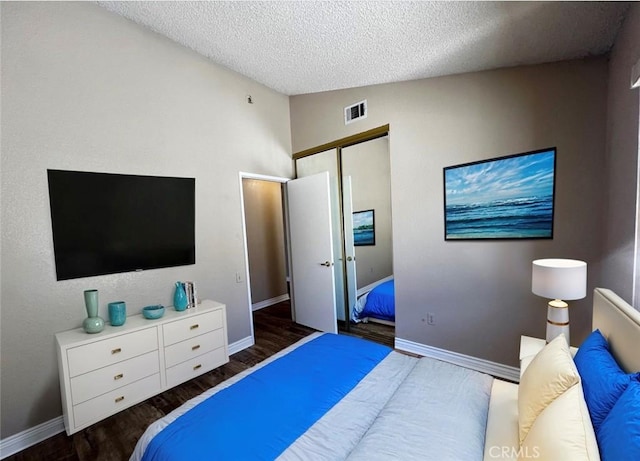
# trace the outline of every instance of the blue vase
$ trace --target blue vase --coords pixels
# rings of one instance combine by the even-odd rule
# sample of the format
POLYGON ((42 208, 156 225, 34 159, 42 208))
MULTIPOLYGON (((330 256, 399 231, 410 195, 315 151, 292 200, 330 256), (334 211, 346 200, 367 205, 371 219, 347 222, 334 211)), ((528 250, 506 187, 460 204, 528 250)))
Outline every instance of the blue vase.
POLYGON ((84 295, 85 305, 88 317, 83 322, 83 329, 88 333, 100 333, 104 328, 104 320, 98 316, 98 290, 94 289, 89 290, 85 290, 84 295))
POLYGON ((174 307, 176 311, 182 311, 186 310, 188 302, 184 286, 181 282, 176 282, 175 286, 174 299, 174 307))
POLYGON ((126 305, 124 301, 118 301, 116 302, 112 302, 108 304, 108 309, 110 324, 113 326, 120 326, 124 324, 126 320, 126 305))

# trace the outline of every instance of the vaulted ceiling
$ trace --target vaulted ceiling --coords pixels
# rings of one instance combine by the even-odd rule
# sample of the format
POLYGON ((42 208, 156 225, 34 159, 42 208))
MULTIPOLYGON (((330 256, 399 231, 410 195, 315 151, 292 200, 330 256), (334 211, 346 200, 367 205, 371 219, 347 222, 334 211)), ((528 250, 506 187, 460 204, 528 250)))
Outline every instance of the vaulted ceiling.
POLYGON ((200 53, 213 61, 253 79, 281 93, 293 95, 522 65, 549 62, 604 54, 610 50, 628 7, 629 2, 494 2, 432 1, 238 1, 134 2, 98 1, 100 5, 200 53))

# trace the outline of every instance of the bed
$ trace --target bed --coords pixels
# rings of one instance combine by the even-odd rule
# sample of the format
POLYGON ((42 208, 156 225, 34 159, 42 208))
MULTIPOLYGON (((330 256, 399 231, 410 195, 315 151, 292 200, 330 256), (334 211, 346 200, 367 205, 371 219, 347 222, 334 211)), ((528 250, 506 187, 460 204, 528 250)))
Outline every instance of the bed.
MULTIPOLYGON (((593 295, 592 335, 585 341, 600 334, 608 342, 595 349, 589 349, 582 345, 578 353, 589 351, 582 360, 602 369, 579 370, 578 384, 570 388, 578 394, 576 408, 571 412, 548 405, 541 413, 558 410, 561 414, 552 414, 541 420, 541 430, 546 426, 557 433, 545 434, 538 447, 520 443, 520 432, 523 386, 530 365, 541 355, 522 357, 520 385, 496 379, 492 383, 490 408, 488 414, 484 460, 560 459, 565 460, 573 459, 598 460, 601 453, 603 461, 640 460, 640 380, 640 327, 640 313, 609 289, 595 288, 593 295), (621 429, 612 424, 614 417, 607 421, 609 430, 618 431, 624 439, 612 442, 610 437, 593 427, 591 406, 585 408, 587 397, 595 403, 609 401, 610 406, 615 406, 613 396, 606 396, 602 389, 599 394, 596 388, 616 387, 606 381, 609 376, 619 380, 634 381, 638 389, 631 405, 621 405, 617 408, 626 420, 634 423, 630 426, 636 435, 625 439, 628 429, 621 429), (561 451, 562 455, 553 457, 545 456, 540 450, 548 447, 548 443, 559 441, 581 448, 587 446, 590 450, 583 450, 580 456, 569 456, 561 451), (611 444, 624 448, 628 452, 611 454, 611 444), (575 428, 578 433, 564 434, 562 438, 558 437, 567 427, 575 428), (595 380, 597 385, 589 392, 588 384, 595 380), (583 437, 582 442, 576 443, 575 437, 583 437), (624 413, 630 407, 631 412, 624 413), (629 443, 633 437, 635 443, 629 443)), ((579 358, 577 353, 570 365, 577 364, 579 358)), ((566 375, 558 371, 559 376, 566 379, 566 375)), ((619 391, 617 399, 622 399, 619 391)))
POLYGON ((395 325, 395 289, 393 277, 388 277, 379 281, 364 288, 358 292, 358 298, 352 310, 351 320, 356 323, 362 322, 366 323, 370 321, 391 325, 395 325))
MULTIPOLYGON (((130 460, 167 461, 211 459, 347 460, 518 460, 531 459, 564 460, 581 459, 593 461, 600 459, 598 443, 602 442, 603 461, 639 460, 640 440, 640 390, 639 376, 627 373, 640 370, 640 314, 609 290, 596 289, 594 293, 594 329, 605 338, 628 381, 628 387, 618 396, 600 426, 597 441, 587 405, 590 395, 586 376, 576 378, 574 361, 563 337, 553 341, 535 356, 523 360, 523 372, 520 386, 474 371, 436 360, 405 355, 381 345, 342 335, 314 334, 197 397, 151 425, 138 442, 130 460), (623 428, 611 425, 614 413, 622 420, 623 428), (527 432, 521 441, 523 426, 527 432)), ((586 342, 577 353, 590 353, 586 342)))

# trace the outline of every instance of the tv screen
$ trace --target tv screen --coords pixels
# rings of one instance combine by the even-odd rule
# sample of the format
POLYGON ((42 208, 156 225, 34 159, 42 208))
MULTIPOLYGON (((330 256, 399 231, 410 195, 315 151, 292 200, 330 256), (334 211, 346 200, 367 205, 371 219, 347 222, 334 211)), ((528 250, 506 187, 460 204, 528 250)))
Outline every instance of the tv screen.
POLYGON ((195 178, 161 177, 55 170, 47 170, 57 280, 63 280, 114 273, 195 264, 195 178))

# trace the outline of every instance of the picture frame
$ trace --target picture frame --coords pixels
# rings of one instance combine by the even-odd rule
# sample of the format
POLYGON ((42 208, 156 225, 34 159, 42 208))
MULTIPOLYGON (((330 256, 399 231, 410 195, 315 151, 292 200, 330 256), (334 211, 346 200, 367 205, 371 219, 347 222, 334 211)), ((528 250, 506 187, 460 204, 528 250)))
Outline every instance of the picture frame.
POLYGON ((555 192, 556 147, 539 150, 447 167, 443 168, 444 202, 444 222, 445 240, 475 240, 526 239, 553 239, 555 192))
POLYGON ((371 209, 355 212, 353 212, 353 224, 354 246, 375 246, 375 211, 371 209))

